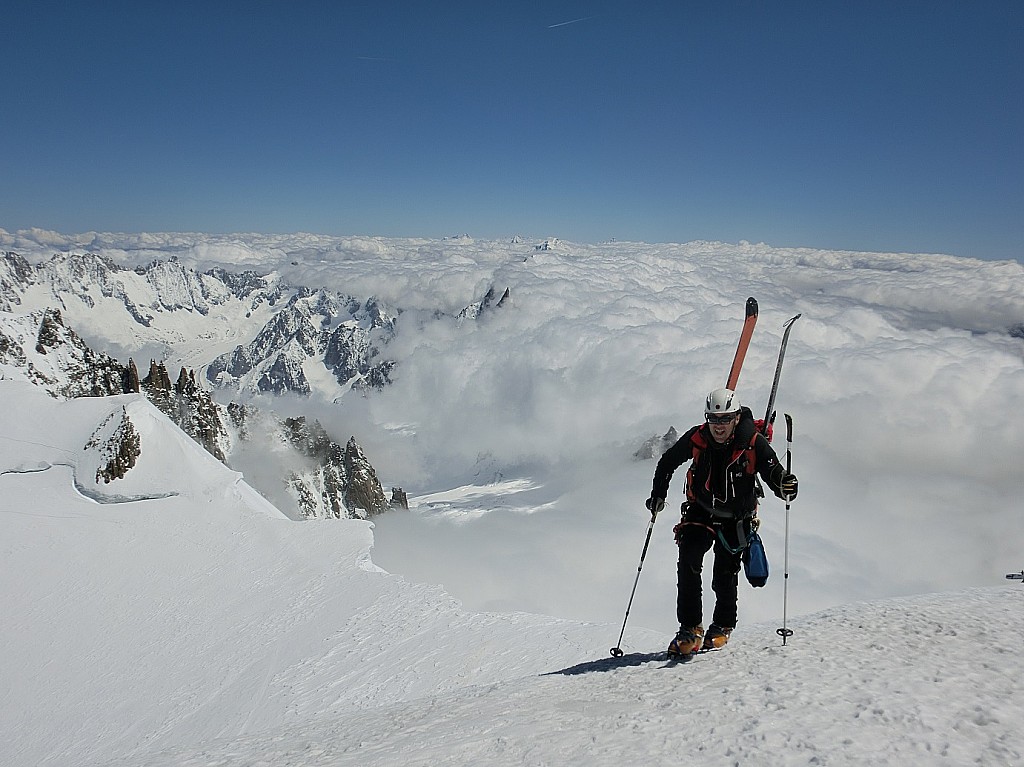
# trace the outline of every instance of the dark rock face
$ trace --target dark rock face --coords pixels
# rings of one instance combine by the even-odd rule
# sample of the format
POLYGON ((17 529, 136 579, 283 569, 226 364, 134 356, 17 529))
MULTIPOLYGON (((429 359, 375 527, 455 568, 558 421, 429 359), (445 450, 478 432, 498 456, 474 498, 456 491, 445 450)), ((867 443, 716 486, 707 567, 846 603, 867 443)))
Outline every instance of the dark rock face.
POLYGON ((141 382, 141 389, 155 406, 171 419, 174 423, 220 461, 226 462, 225 447, 229 438, 221 408, 213 400, 211 394, 197 385, 194 371, 181 367, 176 383, 172 385, 166 366, 151 359, 149 373, 141 382))
POLYGON ((96 450, 100 456, 100 464, 96 471, 95 480, 98 484, 102 480, 106 485, 114 480, 123 478, 134 465, 141 454, 140 438, 123 406, 119 414, 114 414, 100 425, 87 442, 84 448, 96 450))
POLYGON ((375 471, 355 439, 351 437, 346 445, 344 453, 344 463, 349 482, 345 495, 345 503, 348 508, 356 512, 358 516, 370 517, 387 511, 390 507, 375 471))
POLYGON ((307 517, 357 518, 364 519, 389 511, 390 507, 375 471, 353 436, 343 448, 331 438, 317 420, 309 421, 304 417, 286 419, 283 423, 284 433, 289 443, 301 454, 311 459, 313 465, 305 471, 293 471, 287 479, 301 511, 307 517))
POLYGON ((28 261, 16 253, 6 252, 0 260, 0 311, 13 311, 15 307, 21 305, 21 292, 27 286, 33 283, 33 269, 28 261))

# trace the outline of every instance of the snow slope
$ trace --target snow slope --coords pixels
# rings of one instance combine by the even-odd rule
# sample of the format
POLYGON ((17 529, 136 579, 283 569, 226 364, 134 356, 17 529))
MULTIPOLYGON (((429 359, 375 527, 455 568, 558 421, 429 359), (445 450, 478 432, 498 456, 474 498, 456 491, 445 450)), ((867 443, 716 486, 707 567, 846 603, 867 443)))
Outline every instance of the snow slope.
POLYGON ((362 522, 293 523, 287 520, 140 397, 131 396, 59 402, 21 381, 0 380, 4 408, 0 420, 0 518, 4 555, 0 576, 0 611, 5 617, 5 648, 0 657, 0 765, 86 765, 115 755, 221 736, 240 736, 281 724, 341 716, 352 710, 518 677, 532 668, 531 653, 540 653, 555 663, 569 664, 590 646, 605 644, 608 631, 545 617, 467 614, 437 587, 411 584, 372 566, 370 525, 362 522), (92 483, 82 448, 95 426, 124 405, 142 438, 142 456, 126 477, 101 488, 92 483), (416 660, 403 670, 393 662, 402 657, 416 660))
POLYGON ((385 767, 391 765, 575 765, 601 767, 686 764, 717 765, 1014 765, 1024 759, 1024 737, 1018 725, 1024 707, 1019 646, 1024 591, 990 589, 847 606, 801 620, 787 647, 773 641, 765 625, 738 632, 727 649, 669 668, 650 648, 618 659, 584 661, 565 668, 538 654, 529 675, 506 682, 472 687, 294 727, 276 727, 258 736, 212 742, 144 757, 151 767, 278 765, 385 767))
POLYGON ((517 613, 470 614, 442 590, 389 575, 370 563, 371 526, 358 521, 296 523, 284 519, 142 399, 132 396, 59 402, 20 381, 0 380, 4 408, 0 420, 0 610, 6 619, 0 665, 0 763, 7 765, 180 765, 604 765, 677 763, 682 753, 707 765, 756 764, 1014 764, 1024 758, 1022 665, 1018 639, 1024 631, 1023 588, 1010 586, 843 606, 791 621, 795 634, 784 648, 770 623, 741 626, 726 650, 668 669, 659 655, 669 636, 631 628, 620 660, 607 656, 620 628, 517 613), (88 485, 81 448, 95 424, 123 406, 141 434, 143 451, 135 468, 93 500, 76 489, 88 485))

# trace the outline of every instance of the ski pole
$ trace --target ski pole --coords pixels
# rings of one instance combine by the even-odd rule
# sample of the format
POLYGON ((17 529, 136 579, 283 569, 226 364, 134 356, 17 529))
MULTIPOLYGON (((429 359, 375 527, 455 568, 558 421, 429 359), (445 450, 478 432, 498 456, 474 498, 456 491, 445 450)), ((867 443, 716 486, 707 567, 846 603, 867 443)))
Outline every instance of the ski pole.
MULTIPOLYGON (((788 588, 789 568, 789 531, 790 509, 790 498, 787 494, 785 510, 784 580, 783 626, 777 630, 777 634, 782 637, 783 646, 786 645, 787 638, 793 635, 793 631, 787 627, 788 588)), ((786 472, 791 474, 793 428, 791 415, 787 413, 784 417, 786 422, 787 434, 786 472)))
POLYGON ((621 648, 621 644, 631 607, 636 591, 640 575, 648 549, 657 515, 659 510, 652 510, 652 516, 647 530, 646 537, 632 591, 626 610, 625 616, 617 645, 609 650, 612 657, 619 658, 624 654, 621 648))

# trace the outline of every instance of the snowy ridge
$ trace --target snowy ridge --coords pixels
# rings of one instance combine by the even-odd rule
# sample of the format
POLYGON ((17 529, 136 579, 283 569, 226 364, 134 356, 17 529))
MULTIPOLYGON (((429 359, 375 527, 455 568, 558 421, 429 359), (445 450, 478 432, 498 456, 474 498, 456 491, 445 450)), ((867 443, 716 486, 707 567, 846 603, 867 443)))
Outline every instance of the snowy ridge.
POLYGON ((10 553, 4 559, 0 608, 19 629, 8 638, 0 662, 0 675, 7 693, 0 764, 91 764, 118 753, 132 754, 164 744, 260 731, 283 721, 310 721, 329 712, 347 716, 354 706, 373 706, 521 675, 529 660, 525 648, 545 647, 545 656, 567 663, 602 634, 591 627, 539 616, 468 614, 439 588, 412 584, 384 572, 370 563, 370 525, 359 521, 290 523, 138 395, 54 401, 35 386, 0 380, 4 401, 17 406, 6 414, 0 448, 0 527, 10 553), (108 495, 102 505, 74 490, 73 477, 85 485, 76 457, 97 425, 122 406, 138 428, 143 447, 139 461, 124 479, 94 486, 108 495), (416 654, 423 666, 395 675, 392 659, 416 654))
POLYGON ((57 400, 47 397, 42 389, 21 381, 0 379, 0 390, 11 405, 4 416, 1 438, 6 460, 2 471, 14 474, 64 466, 71 471, 74 486, 95 502, 118 504, 130 499, 164 498, 184 494, 187 500, 218 498, 227 495, 244 498, 246 506, 278 518, 286 517, 243 483, 241 475, 228 469, 178 428, 143 396, 137 394, 57 400), (133 467, 121 478, 108 482, 96 475, 103 457, 95 439, 121 420, 131 423, 142 447, 133 467))

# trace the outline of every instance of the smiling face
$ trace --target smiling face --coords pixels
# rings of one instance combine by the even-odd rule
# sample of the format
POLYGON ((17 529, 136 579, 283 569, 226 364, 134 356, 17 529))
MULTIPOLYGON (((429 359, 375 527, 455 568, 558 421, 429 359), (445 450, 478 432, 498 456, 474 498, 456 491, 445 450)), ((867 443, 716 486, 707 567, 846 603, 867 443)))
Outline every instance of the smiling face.
POLYGON ((711 414, 707 415, 707 420, 710 432, 714 440, 720 444, 724 444, 732 438, 739 420, 740 412, 729 414, 711 414))

